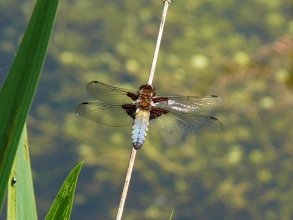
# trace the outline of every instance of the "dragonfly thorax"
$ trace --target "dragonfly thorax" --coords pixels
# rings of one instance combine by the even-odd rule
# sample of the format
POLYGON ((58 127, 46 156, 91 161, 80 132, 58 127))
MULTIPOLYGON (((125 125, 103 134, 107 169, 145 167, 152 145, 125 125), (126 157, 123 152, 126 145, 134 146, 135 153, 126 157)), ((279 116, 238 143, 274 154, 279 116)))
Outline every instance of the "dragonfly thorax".
POLYGON ((136 107, 137 109, 146 110, 150 111, 152 107, 152 99, 155 95, 156 94, 155 89, 152 85, 146 84, 141 86, 138 92, 138 98, 136 102, 136 107))

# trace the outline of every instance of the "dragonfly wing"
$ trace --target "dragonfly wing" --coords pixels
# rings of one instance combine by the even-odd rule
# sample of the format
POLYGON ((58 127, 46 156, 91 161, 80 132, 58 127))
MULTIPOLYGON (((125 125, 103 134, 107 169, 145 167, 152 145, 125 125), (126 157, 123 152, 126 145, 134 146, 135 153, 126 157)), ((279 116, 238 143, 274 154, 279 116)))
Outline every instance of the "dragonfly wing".
POLYGON ((222 130, 223 126, 221 122, 215 118, 208 116, 189 113, 177 112, 168 112, 168 113, 160 115, 159 117, 151 119, 150 122, 150 127, 159 130, 167 132, 176 133, 196 133, 222 130))
POLYGON ((88 119, 105 125, 117 127, 129 125, 133 124, 133 120, 129 113, 135 111, 135 109, 132 110, 128 108, 129 109, 125 109, 124 110, 123 105, 117 105, 105 103, 88 102, 84 102, 77 106, 76 110, 77 114, 83 117, 88 119))
POLYGON ((134 91, 116 87, 111 86, 97 81, 93 81, 88 84, 87 87, 88 92, 94 97, 105 103, 115 103, 120 104, 129 103, 133 103, 138 97, 137 92, 134 92, 134 91))
POLYGON ((213 95, 209 95, 207 96, 157 96, 153 98, 154 106, 158 108, 163 108, 168 110, 172 110, 189 113, 190 112, 194 112, 207 111, 223 105, 225 101, 221 98, 217 96, 213 95))

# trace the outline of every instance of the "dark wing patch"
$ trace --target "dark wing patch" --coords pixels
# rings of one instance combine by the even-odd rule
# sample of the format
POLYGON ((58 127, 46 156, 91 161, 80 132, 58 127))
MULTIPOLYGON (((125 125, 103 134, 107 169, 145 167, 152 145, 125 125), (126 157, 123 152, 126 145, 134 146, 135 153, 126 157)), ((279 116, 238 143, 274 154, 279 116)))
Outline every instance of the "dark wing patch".
POLYGON ((166 114, 170 111, 164 109, 158 108, 152 108, 150 112, 150 121, 151 119, 155 119, 157 118, 163 114, 166 114))

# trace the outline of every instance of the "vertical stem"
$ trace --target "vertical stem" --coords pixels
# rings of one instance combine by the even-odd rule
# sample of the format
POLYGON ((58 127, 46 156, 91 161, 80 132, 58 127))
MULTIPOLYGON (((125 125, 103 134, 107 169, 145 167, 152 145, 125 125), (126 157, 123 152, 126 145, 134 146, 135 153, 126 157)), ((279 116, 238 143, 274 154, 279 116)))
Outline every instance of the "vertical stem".
MULTIPOLYGON (((161 22, 160 26, 157 40, 154 54, 148 82, 151 86, 153 80, 155 69, 156 64, 158 56, 159 50, 163 32, 166 17, 169 4, 172 0, 162 0, 164 4, 164 5, 161 22)), ((128 168, 124 185, 118 210, 116 220, 121 220, 125 202, 126 199, 129 186, 133 168, 136 154, 137 150, 136 151, 133 147, 132 149, 132 153, 131 154, 128 168)))
POLYGON ((135 150, 132 146, 132 152, 130 158, 129 164, 127 172, 123 189, 119 206, 117 215, 116 220, 121 220, 124 206, 127 195, 128 190, 130 182, 132 172, 134 164, 136 154, 137 150, 135 150))
POLYGON ((151 85, 153 80, 156 64, 158 56, 160 45, 162 37, 165 21, 169 4, 172 1, 170 0, 163 0, 164 6, 162 14, 162 17, 160 26, 157 40, 154 54, 152 63, 149 78, 147 83, 151 85))

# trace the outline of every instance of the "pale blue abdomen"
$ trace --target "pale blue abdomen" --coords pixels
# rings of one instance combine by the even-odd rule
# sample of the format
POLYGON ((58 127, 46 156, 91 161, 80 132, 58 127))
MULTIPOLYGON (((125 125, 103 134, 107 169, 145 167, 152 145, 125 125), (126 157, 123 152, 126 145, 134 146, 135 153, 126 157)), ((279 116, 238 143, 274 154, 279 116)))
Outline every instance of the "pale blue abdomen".
POLYGON ((145 141, 147 134, 149 124, 149 120, 150 112, 145 110, 137 110, 135 117, 134 123, 132 129, 132 142, 133 146, 136 150, 140 148, 143 144, 145 141))

